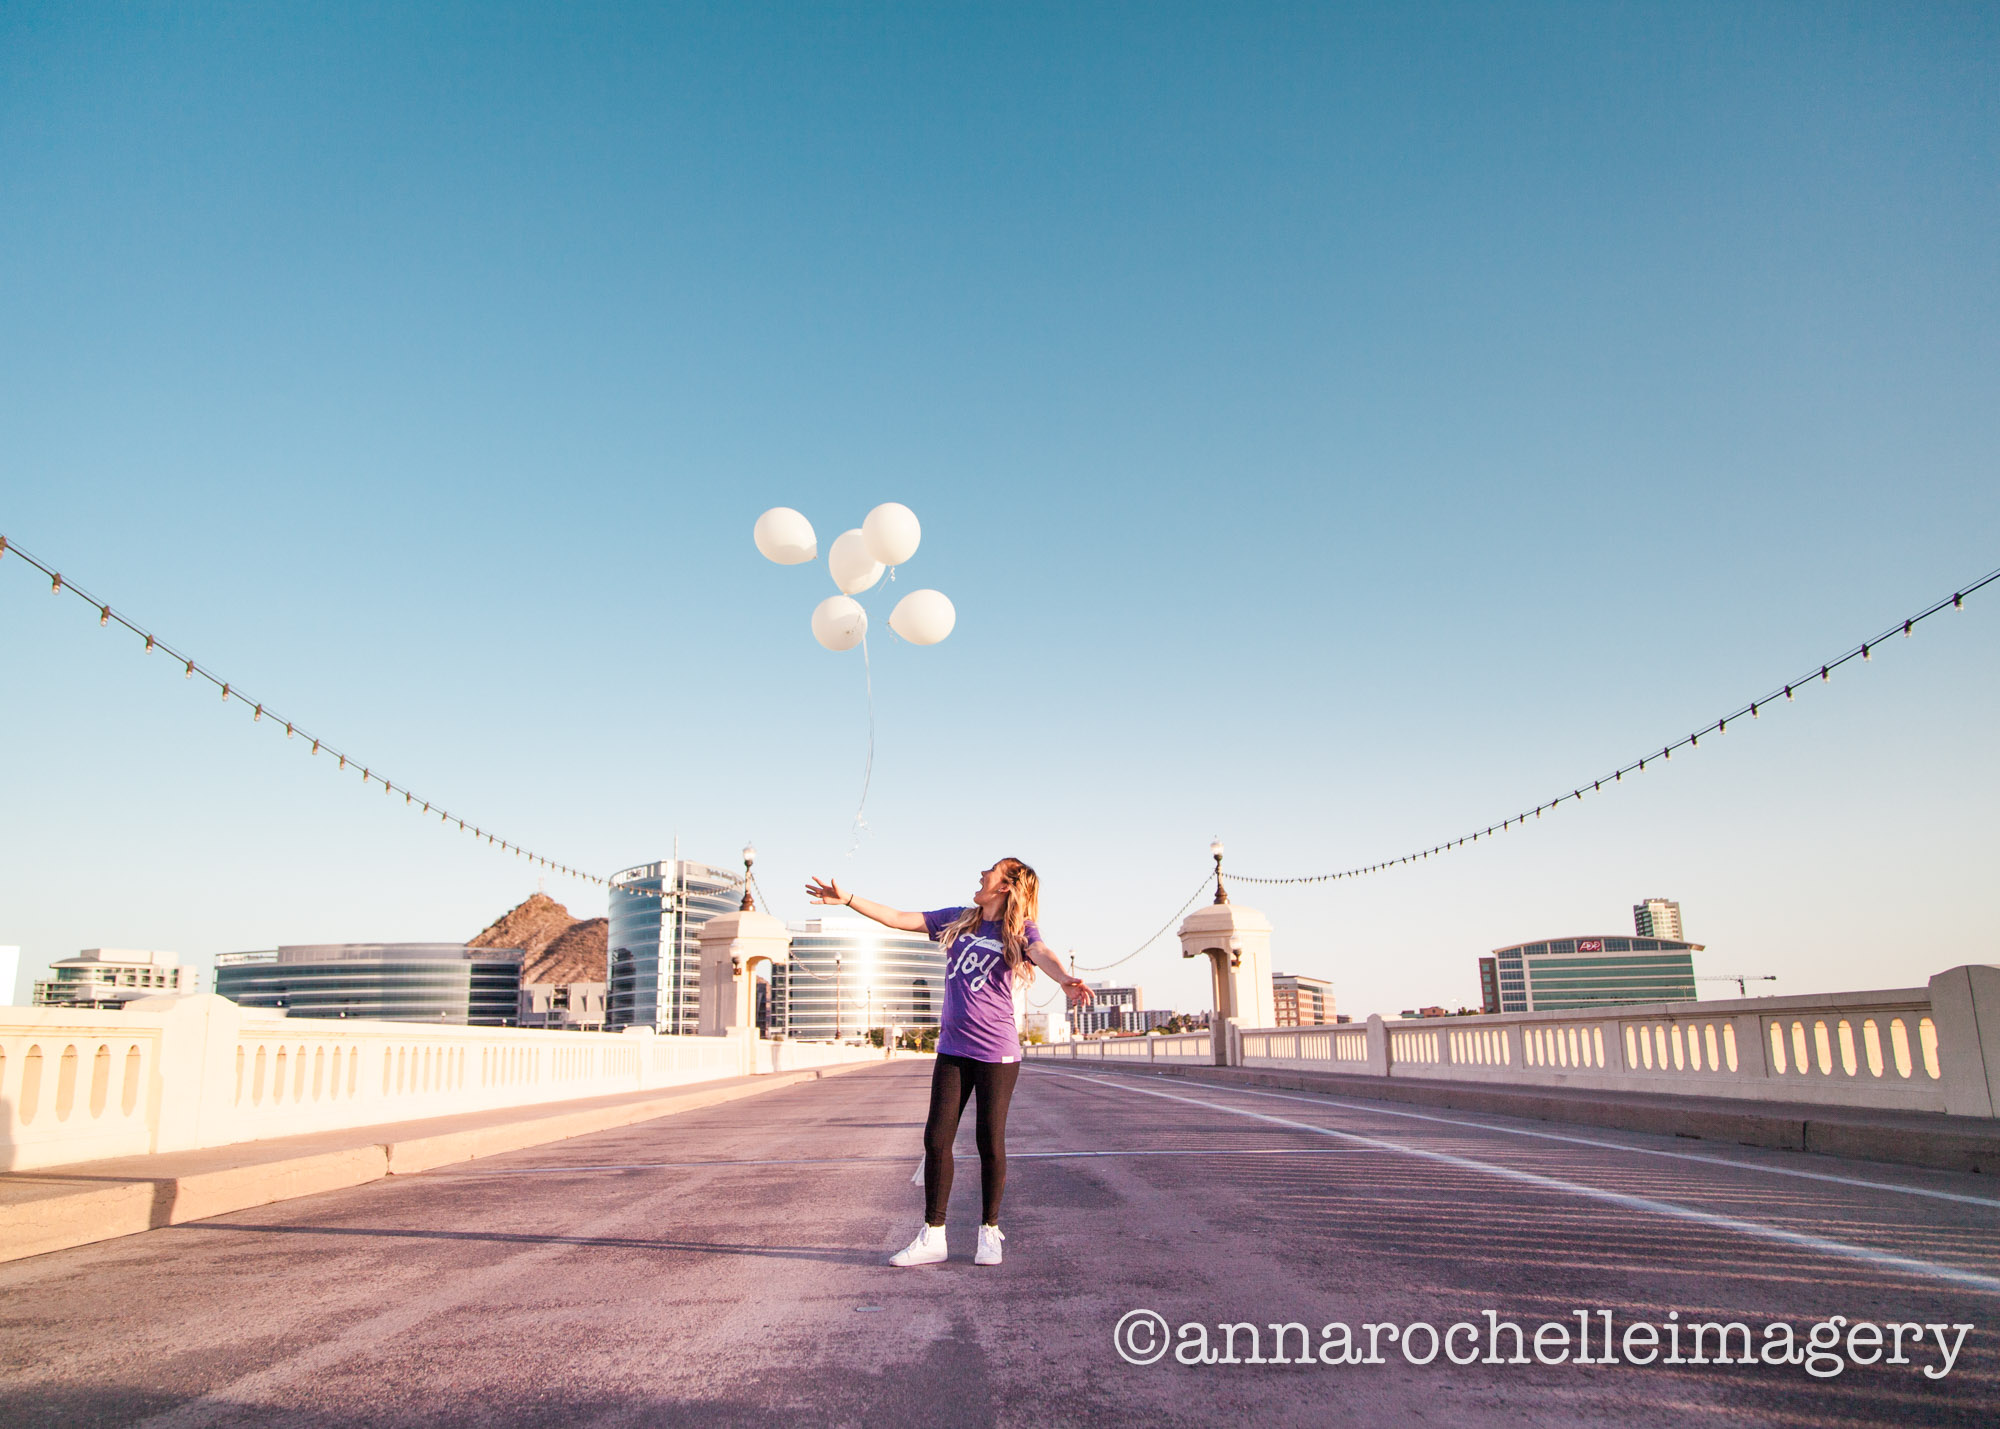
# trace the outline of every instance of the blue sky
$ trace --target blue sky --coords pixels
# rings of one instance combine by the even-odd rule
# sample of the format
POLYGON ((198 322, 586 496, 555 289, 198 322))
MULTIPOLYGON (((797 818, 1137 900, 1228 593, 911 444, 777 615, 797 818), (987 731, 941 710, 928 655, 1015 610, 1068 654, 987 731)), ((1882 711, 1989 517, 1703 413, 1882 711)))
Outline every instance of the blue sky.
MULTIPOLYGON (((2000 196, 1995 12, 1981 7, 501 7, 19 6, 0 21, 0 532, 392 778, 560 860, 607 872, 669 851, 724 861, 750 836, 781 915, 812 872, 905 907, 958 902, 993 856, 1017 852, 1044 871, 1049 936, 1088 965, 1130 952, 1192 889, 1218 832, 1243 872, 1288 875, 1364 863, 1482 826, 1671 740, 2000 563, 2000 196), (748 536, 759 510, 792 504, 830 537, 885 499, 916 509, 926 541, 897 582, 945 589, 960 621, 943 646, 898 645, 873 594, 877 751, 867 838, 848 855, 867 729, 860 664, 809 639, 825 569, 763 563, 748 536)), ((2000 953, 1989 913, 2000 599, 1980 598, 1790 708, 1495 844, 1336 889, 1261 893, 1282 968, 1332 977, 1343 1011, 1475 1001, 1474 955, 1508 940, 1623 928, 1641 896, 1680 898, 1709 972, 1776 972, 1780 992, 1899 985, 2000 953)), ((404 814, 0 559, 1 943, 21 943, 27 973, 82 946, 170 947, 189 959, 280 942, 466 937, 536 886, 520 863, 404 814)), ((1200 1005, 1202 984, 1166 943, 1124 967, 1158 1004, 1200 1005)), ((601 911, 601 894, 550 881, 577 914, 601 911)))

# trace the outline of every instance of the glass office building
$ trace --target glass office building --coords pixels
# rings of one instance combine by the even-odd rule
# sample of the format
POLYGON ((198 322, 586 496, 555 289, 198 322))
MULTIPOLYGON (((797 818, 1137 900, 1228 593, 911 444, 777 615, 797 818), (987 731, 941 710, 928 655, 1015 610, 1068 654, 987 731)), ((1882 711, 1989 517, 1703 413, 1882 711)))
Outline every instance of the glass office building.
POLYGON ((518 1013, 522 951, 449 944, 286 945, 276 949, 219 955, 216 960, 215 991, 243 1006, 284 1010, 290 1017, 363 1019, 485 1026, 514 1026, 518 1013))
POLYGON ((1497 983, 1498 1007, 1486 1002, 1489 1010, 1504 1012, 1575 1010, 1622 1004, 1691 1001, 1697 997, 1691 954, 1704 946, 1675 940, 1632 936, 1600 935, 1547 940, 1495 950, 1489 959, 1482 959, 1482 984, 1497 983))
POLYGON ((742 894, 740 875, 706 865, 677 859, 636 866, 613 875, 608 911, 609 981, 605 1004, 606 1030, 648 1025, 663 1034, 696 1034, 699 1029, 699 929, 709 918, 738 910, 742 894))
POLYGON ((871 1028, 894 1026, 908 1031, 938 1027, 944 988, 944 950, 921 934, 899 933, 872 922, 855 919, 818 919, 789 924, 791 954, 789 962, 772 967, 769 1000, 769 1033, 794 1040, 835 1041, 861 1038, 871 1028))

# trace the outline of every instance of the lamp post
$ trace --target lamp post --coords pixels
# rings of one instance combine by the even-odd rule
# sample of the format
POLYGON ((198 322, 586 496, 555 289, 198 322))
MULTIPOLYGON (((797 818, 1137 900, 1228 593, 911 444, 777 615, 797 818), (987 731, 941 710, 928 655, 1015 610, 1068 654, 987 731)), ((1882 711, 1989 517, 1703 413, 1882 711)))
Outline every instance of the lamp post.
POLYGON ((1213 905, 1226 905, 1229 901, 1221 876, 1221 868, 1225 849, 1218 837, 1210 843, 1209 851, 1215 863, 1216 893, 1213 901, 1213 905))
POLYGON ((739 908, 740 913, 756 911, 750 885, 751 873, 757 854, 754 844, 747 842, 741 851, 744 870, 744 888, 743 895, 739 908))

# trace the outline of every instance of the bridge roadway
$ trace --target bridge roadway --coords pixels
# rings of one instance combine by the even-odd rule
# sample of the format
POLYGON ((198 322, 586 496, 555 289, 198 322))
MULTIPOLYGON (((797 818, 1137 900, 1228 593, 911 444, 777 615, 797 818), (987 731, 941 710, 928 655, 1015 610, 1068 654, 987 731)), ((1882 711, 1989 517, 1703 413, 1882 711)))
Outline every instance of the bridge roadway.
POLYGON ((636 1126, 0 1266, 0 1419, 10 1426, 814 1424, 924 1425, 1163 1424, 1995 1424, 2000 1408, 2000 1191, 1985 1177, 1130 1074, 1025 1067, 1014 1107, 1005 1266, 970 1265, 978 1177, 964 1161, 953 1203, 954 1259, 942 1267, 895 1271, 882 1263, 918 1221, 914 1171, 929 1064, 899 1063, 636 1126), (1139 1307, 1181 1323, 1234 1323, 1328 1325, 1477 1322, 1564 1323, 1613 1323, 1728 1320, 1805 1325, 1823 1318, 1970 1326, 1948 1376, 1931 1335, 1908 1359, 1815 1379, 1800 1365, 1412 1365, 1379 1329, 1380 1364, 1130 1364, 1113 1349, 1113 1326, 1139 1307))

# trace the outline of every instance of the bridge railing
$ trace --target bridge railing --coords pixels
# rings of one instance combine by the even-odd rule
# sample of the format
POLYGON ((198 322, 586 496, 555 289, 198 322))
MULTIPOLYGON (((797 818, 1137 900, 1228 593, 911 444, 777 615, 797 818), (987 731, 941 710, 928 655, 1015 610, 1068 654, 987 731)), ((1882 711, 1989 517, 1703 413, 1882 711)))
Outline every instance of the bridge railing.
POLYGON ((1170 1041, 1160 1037, 1111 1039, 1032 1048, 1030 1055, 1119 1064, 1176 1061, 1511 1085, 1640 1092, 1991 1116, 2000 1108, 2000 968, 1970 965, 1940 973, 1925 987, 1841 994, 1618 1006, 1587 1012, 1551 1012, 1354 1023, 1320 1027, 1226 1028, 1220 1057, 1207 1046, 1166 1055, 1145 1045, 1170 1041))
POLYGON ((1024 1055, 1032 1059, 1143 1064, 1156 1063, 1188 1063, 1210 1065, 1214 1063, 1210 1033, 1205 1030, 1197 1032, 1075 1041, 1024 1046, 1024 1055))
POLYGON ((655 1089, 713 1079, 884 1057, 881 1050, 728 1036, 656 1036, 649 1030, 620 1034, 291 1018, 245 1009, 214 995, 148 998, 117 1011, 0 1008, 0 1169, 21 1170, 110 1157, 219 1146, 260 1139, 655 1089))

